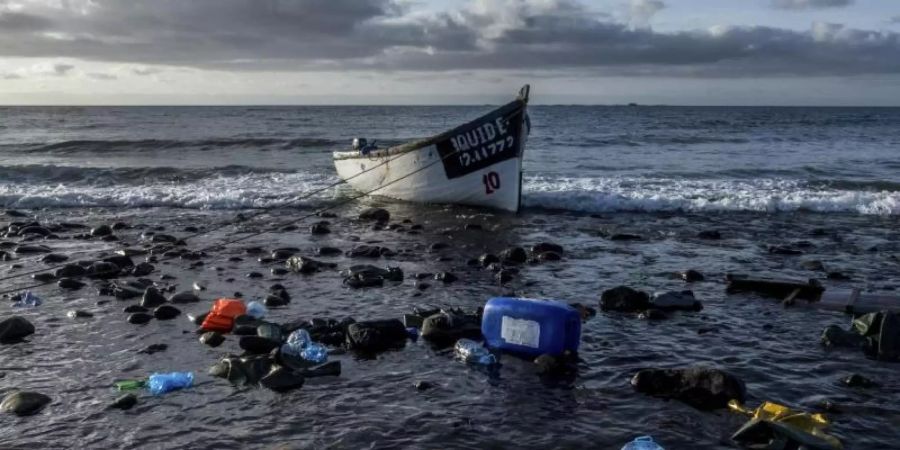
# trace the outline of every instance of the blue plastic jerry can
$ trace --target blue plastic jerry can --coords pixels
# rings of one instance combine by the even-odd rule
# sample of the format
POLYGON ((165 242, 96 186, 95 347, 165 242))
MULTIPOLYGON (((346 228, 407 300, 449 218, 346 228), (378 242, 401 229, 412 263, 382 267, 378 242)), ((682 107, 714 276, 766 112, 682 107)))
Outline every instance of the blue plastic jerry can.
POLYGON ((536 356, 544 354, 559 355, 567 351, 577 352, 580 342, 581 318, 578 312, 566 303, 552 300, 500 297, 489 299, 484 309, 482 324, 482 333, 489 347, 530 356, 536 356))

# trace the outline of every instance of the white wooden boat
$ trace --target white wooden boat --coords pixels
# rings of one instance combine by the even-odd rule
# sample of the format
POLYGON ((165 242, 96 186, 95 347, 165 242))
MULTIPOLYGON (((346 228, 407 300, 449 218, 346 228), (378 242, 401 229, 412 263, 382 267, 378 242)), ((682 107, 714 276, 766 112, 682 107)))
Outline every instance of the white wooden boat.
POLYGON ((522 158, 530 126, 527 114, 529 86, 525 85, 515 100, 466 124, 432 137, 384 149, 367 148, 364 140, 354 140, 354 150, 334 152, 334 161, 338 175, 357 191, 411 202, 460 204, 487 207, 516 212, 521 207, 522 158))

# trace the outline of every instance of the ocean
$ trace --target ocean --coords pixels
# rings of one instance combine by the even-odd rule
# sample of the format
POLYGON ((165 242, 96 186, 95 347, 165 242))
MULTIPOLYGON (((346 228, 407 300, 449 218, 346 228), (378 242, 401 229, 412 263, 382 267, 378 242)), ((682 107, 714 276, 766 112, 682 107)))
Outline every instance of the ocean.
MULTIPOLYGON (((623 211, 760 212, 803 212, 900 215, 900 126, 900 108, 633 107, 536 106, 529 109, 534 124, 525 159, 524 204, 530 208, 547 208, 590 213, 623 211)), ((7 207, 55 207, 86 206, 230 209, 291 205, 306 192, 335 182, 330 152, 347 148, 354 137, 373 139, 385 146, 435 134, 488 111, 491 107, 357 107, 0 107, 0 201, 7 207)))
POLYGON ((446 205, 417 205, 381 198, 355 199, 347 186, 324 189, 337 181, 330 152, 348 148, 353 137, 364 137, 385 146, 436 134, 491 110, 491 106, 414 106, 298 107, 0 107, 0 203, 4 206, 1 275, 3 291, 32 290, 44 303, 31 309, 0 303, 0 320, 18 314, 35 325, 35 333, 19 343, 0 345, 0 397, 18 389, 46 393, 53 401, 34 417, 5 416, 0 426, 0 448, 475 448, 520 449, 619 448, 636 437, 649 434, 667 450, 736 448, 730 437, 747 419, 728 410, 701 411, 679 401, 658 399, 635 391, 629 380, 642 368, 712 367, 727 371, 744 381, 750 408, 768 400, 829 416, 831 432, 849 449, 892 449, 900 440, 900 385, 896 363, 870 360, 860 350, 823 348, 819 340, 825 326, 849 327, 851 316, 799 303, 791 309, 757 294, 726 294, 727 273, 819 281, 828 289, 857 289, 900 297, 900 108, 800 108, 616 106, 530 106, 532 129, 525 155, 524 210, 517 214, 446 205), (691 289, 704 308, 699 312, 674 312, 654 321, 630 313, 602 312, 584 321, 575 377, 540 377, 530 360, 502 354, 498 371, 484 371, 455 360, 452 350, 418 339, 386 352, 366 356, 332 346, 328 360, 341 362, 341 375, 307 379, 302 388, 282 394, 255 386, 237 386, 207 373, 222 357, 241 353, 240 336, 228 335, 220 348, 204 346, 186 315, 204 313, 218 297, 262 301, 276 282, 292 296, 289 305, 269 308, 266 319, 283 325, 309 319, 392 319, 431 306, 475 310, 492 297, 506 295, 559 300, 597 308, 602 291, 623 285, 650 293, 691 289), (58 264, 15 248, 41 244, 73 261, 94 261, 127 249, 154 269, 148 275, 86 280, 83 289, 65 290, 31 276, 58 264), (112 297, 109 283, 152 283, 168 295, 198 286, 199 303, 176 304, 181 316, 134 326, 125 310, 141 300, 112 297), (138 404, 128 411, 107 408, 118 395, 113 382, 173 371, 193 371, 193 387, 159 396, 136 390, 138 404), (562 245, 562 259, 506 268, 513 280, 500 284, 494 272, 471 262, 481 255, 544 242, 562 245), (362 289, 348 287, 339 271, 358 264, 401 268, 405 280, 362 289), (314 274, 283 273, 284 263, 269 255, 298 254, 337 265, 314 274), (323 246, 349 251, 362 243, 390 248, 382 257, 367 259, 315 251, 323 246), (361 209, 373 206, 388 209, 392 218, 385 228, 358 219, 361 209), (878 387, 849 387, 840 381, 854 373, 878 382, 878 387), (50 236, 16 233, 30 221, 40 222, 50 236), (112 238, 90 237, 87 231, 102 225, 115 225, 112 238), (691 268, 704 274, 705 281, 686 283, 679 274, 691 268), (446 284, 426 275, 445 270, 460 280, 446 284), (310 227, 322 220, 331 233, 311 234, 310 227), (335 216, 309 217, 325 207, 335 216), (76 309, 93 317, 70 317, 76 309))

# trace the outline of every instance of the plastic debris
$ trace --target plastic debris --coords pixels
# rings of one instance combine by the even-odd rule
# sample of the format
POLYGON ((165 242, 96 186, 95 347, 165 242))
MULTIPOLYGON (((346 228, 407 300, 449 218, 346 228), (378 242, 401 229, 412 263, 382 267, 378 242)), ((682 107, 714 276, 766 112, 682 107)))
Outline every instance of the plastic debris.
POLYGON ((216 331, 222 333, 228 333, 232 331, 235 318, 246 313, 246 307, 242 301, 234 299, 217 299, 209 313, 205 318, 201 326, 204 331, 216 331))
POLYGON ((459 339, 454 348, 457 356, 466 363, 488 366, 493 365, 497 363, 496 357, 486 348, 477 342, 469 339, 459 339))
POLYGON ((146 386, 147 380, 143 379, 141 380, 125 380, 117 381, 115 384, 116 389, 120 391, 136 390, 142 388, 146 386))
POLYGON ((296 330, 289 335, 286 343, 282 345, 281 352, 288 355, 300 358, 309 362, 316 363, 322 363, 326 361, 328 352, 324 345, 314 342, 307 330, 301 328, 296 330))
POLYGON ((172 372, 170 373, 155 373, 150 376, 147 383, 148 388, 153 395, 161 395, 172 391, 192 387, 194 376, 192 372, 172 372))
POLYGON ((635 438, 632 442, 630 442, 624 446, 623 446, 621 450, 665 450, 661 446, 656 443, 651 436, 643 436, 635 438))
POLYGON ((30 308, 39 306, 44 302, 41 298, 34 294, 30 291, 25 291, 20 297, 12 306, 22 308, 30 308))
POLYGON ((842 443, 835 437, 828 434, 824 431, 830 423, 825 416, 819 413, 811 414, 771 402, 764 402, 754 410, 743 407, 739 402, 732 400, 728 405, 731 410, 751 417, 751 419, 732 436, 733 440, 743 444, 769 444, 776 443, 781 446, 775 447, 771 446, 766 448, 795 448, 799 446, 803 448, 829 450, 843 449, 842 443))
POLYGON ((246 314, 251 316, 257 319, 262 319, 267 315, 268 311, 266 307, 260 303, 256 301, 252 301, 247 305, 246 310, 246 314))
POLYGON ((304 359, 311 362, 319 364, 323 363, 327 361, 328 351, 326 347, 320 344, 313 342, 311 342, 302 350, 300 356, 304 359))

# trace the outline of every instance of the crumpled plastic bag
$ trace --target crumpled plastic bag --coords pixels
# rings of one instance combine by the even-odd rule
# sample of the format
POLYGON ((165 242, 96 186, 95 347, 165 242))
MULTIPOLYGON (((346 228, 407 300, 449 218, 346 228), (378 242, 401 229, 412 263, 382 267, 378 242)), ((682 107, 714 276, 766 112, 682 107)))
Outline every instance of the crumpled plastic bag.
POLYGON ((727 404, 731 410, 750 416, 752 418, 732 436, 733 440, 746 447, 770 450, 780 450, 790 448, 795 448, 800 445, 812 450, 838 450, 843 449, 842 443, 835 437, 824 432, 829 423, 825 416, 817 413, 813 414, 797 410, 778 404, 770 402, 764 402, 754 410, 747 409, 734 399, 727 404))

